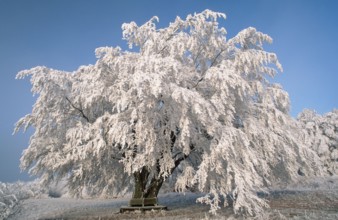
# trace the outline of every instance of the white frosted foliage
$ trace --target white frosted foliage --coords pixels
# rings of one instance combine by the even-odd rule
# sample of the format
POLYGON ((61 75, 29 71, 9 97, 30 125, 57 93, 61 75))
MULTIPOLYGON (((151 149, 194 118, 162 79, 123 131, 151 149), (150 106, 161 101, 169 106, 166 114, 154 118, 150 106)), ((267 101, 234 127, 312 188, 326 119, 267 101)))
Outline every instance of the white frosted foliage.
POLYGON ((312 168, 320 163, 315 153, 305 146, 295 120, 289 116, 289 95, 278 85, 269 82, 266 76, 272 77, 282 69, 275 54, 263 50, 263 44, 272 42, 271 38, 253 28, 245 29, 232 38, 226 39, 226 29, 219 27, 218 18, 225 18, 224 14, 207 10, 182 19, 178 17, 167 28, 156 29, 157 16, 140 26, 133 22, 122 25, 124 38, 133 52, 124 51, 120 48, 105 47, 96 49, 97 62, 93 65, 83 66, 73 72, 64 72, 43 67, 38 67, 20 72, 18 78, 31 76, 32 92, 39 95, 32 111, 18 122, 17 129, 31 126, 36 129, 21 159, 22 169, 29 169, 32 174, 41 175, 45 183, 67 177, 71 191, 78 195, 85 189, 94 193, 108 195, 126 192, 133 186, 131 175, 144 169, 151 171, 149 175, 176 183, 176 190, 183 191, 189 188, 195 188, 207 195, 198 201, 210 204, 212 213, 222 205, 229 205, 223 198, 229 196, 233 198, 235 212, 256 215, 268 204, 256 196, 256 190, 278 181, 292 180, 298 176, 297 171, 302 166, 309 175, 320 171, 312 168))
POLYGON ((321 115, 312 110, 306 109, 298 115, 298 121, 300 122, 300 126, 304 129, 304 138, 310 148, 317 152, 324 164, 325 171, 331 175, 338 175, 338 110, 336 109, 331 112, 321 115))

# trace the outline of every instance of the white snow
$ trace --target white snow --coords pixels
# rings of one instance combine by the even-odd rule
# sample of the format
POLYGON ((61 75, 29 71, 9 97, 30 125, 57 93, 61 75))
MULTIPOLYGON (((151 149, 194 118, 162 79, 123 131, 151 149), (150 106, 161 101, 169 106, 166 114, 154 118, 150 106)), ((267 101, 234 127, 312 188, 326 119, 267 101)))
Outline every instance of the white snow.
MULTIPOLYGON (((24 219, 28 220, 39 219, 81 218, 85 217, 87 218, 110 217, 122 215, 124 214, 119 214, 120 207, 128 204, 129 198, 105 199, 84 199, 62 198, 30 198, 19 203, 14 212, 8 219, 15 220, 24 219)), ((198 204, 197 205, 196 200, 200 195, 192 193, 181 194, 177 193, 171 193, 167 194, 163 194, 159 196, 159 203, 168 207, 171 212, 170 214, 176 214, 180 212, 185 212, 187 208, 192 210, 195 209, 208 213, 208 207, 204 205, 198 204)), ((141 214, 136 212, 136 215, 141 214)))
MULTIPOLYGON (((66 194, 60 198, 50 198, 43 196, 45 198, 30 198, 19 202, 12 211, 13 211, 7 220, 19 220, 24 219, 28 220, 43 219, 155 219, 231 219, 235 217, 231 208, 224 208, 219 211, 216 216, 210 215, 208 206, 196 203, 196 199, 204 195, 193 193, 168 193, 159 195, 159 203, 168 207, 168 211, 152 212, 143 213, 137 212, 120 214, 119 210, 121 206, 127 205, 129 197, 112 199, 81 199, 67 198, 66 194)), ((282 190, 281 188, 269 189, 272 193, 268 198, 283 207, 274 207, 275 210, 266 210, 265 219, 282 219, 284 214, 285 217, 295 219, 337 219, 338 212, 333 209, 338 210, 338 175, 333 177, 309 179, 304 178, 303 182, 286 186, 282 190), (307 200, 310 208, 291 207, 290 201, 295 200, 296 204, 298 199, 303 202, 307 200), (323 206, 314 207, 317 203, 323 206), (325 202, 330 203, 325 205, 325 202)), ((242 218, 237 216, 241 220, 242 218)))

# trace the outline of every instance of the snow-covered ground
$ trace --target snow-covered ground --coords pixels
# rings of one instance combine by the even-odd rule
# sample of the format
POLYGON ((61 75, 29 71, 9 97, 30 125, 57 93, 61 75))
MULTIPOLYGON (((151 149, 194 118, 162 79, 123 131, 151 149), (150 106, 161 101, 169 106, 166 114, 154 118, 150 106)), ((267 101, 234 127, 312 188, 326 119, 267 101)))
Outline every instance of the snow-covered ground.
MULTIPOLYGON (((197 219, 210 218, 213 216, 208 213, 209 208, 207 206, 196 203, 196 199, 201 195, 190 193, 183 194, 173 193, 159 195, 159 203, 168 207, 168 211, 151 211, 144 213, 139 212, 131 213, 127 213, 119 214, 120 206, 127 205, 129 198, 109 199, 86 199, 56 198, 51 198, 29 199, 22 201, 17 207, 14 213, 7 218, 10 220, 19 220, 24 219, 28 220, 43 219, 140 219, 138 218, 147 219, 197 219)), ((222 216, 231 216, 232 210, 229 208, 222 210, 219 214, 222 216)))
MULTIPOLYGON (((31 198, 20 200, 11 208, 11 213, 5 218, 10 220, 21 219, 33 220, 38 219, 230 219, 235 218, 231 208, 227 208, 220 210, 217 216, 210 215, 208 206, 196 203, 196 199, 202 195, 191 193, 182 194, 174 193, 167 193, 159 195, 159 203, 168 207, 168 211, 126 213, 120 214, 119 210, 121 206, 127 205, 129 198, 105 199, 75 199, 65 196, 58 198, 51 198, 45 195, 39 196, 41 198, 31 198)), ((301 183, 290 185, 286 187, 271 189, 269 195, 261 193, 269 202, 272 210, 266 213, 266 219, 306 219, 338 219, 338 177, 322 178, 308 180, 301 183)), ((30 187, 26 187, 26 190, 30 187)))

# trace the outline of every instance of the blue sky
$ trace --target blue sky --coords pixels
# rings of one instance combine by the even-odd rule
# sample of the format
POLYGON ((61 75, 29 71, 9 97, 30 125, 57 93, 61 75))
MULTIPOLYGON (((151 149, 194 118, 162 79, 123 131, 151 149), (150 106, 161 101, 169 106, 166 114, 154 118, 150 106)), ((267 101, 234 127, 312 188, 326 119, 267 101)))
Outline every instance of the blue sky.
POLYGON ((338 23, 338 1, 332 0, 126 0, 120 1, 106 0, 0 0, 0 138, 0 182, 10 182, 18 180, 27 180, 28 174, 19 172, 19 160, 22 151, 28 144, 31 131, 25 134, 12 135, 14 124, 20 118, 31 111, 34 100, 30 91, 29 80, 15 80, 15 76, 18 71, 40 65, 44 65, 51 68, 70 71, 75 70, 78 66, 95 63, 94 49, 101 46, 119 46, 127 50, 126 42, 122 41, 121 26, 124 22, 136 21, 140 25, 156 14, 160 19, 158 27, 164 27, 177 16, 185 18, 188 13, 200 12, 207 8, 216 11, 223 12, 227 15, 227 19, 220 23, 228 30, 228 38, 233 36, 246 27, 252 26, 265 33, 270 35, 274 40, 273 44, 265 46, 267 50, 276 52, 285 71, 275 78, 289 93, 291 100, 291 113, 294 117, 305 108, 315 109, 319 113, 324 113, 338 107, 338 95, 337 91, 338 75, 338 23))

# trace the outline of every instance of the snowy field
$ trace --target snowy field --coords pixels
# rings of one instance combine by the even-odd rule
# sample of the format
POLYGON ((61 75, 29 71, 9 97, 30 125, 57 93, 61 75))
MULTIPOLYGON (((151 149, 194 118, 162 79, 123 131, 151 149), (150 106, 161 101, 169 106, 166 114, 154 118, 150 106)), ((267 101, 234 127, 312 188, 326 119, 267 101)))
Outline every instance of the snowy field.
MULTIPOLYGON (((202 205, 195 202, 200 195, 192 193, 181 194, 173 193, 161 194, 159 198, 159 204, 168 206, 168 211, 151 211, 144 213, 137 212, 120 214, 118 209, 123 205, 127 205, 129 198, 107 199, 78 199, 68 198, 66 195, 59 198, 53 198, 33 192, 38 190, 34 184, 27 186, 23 184, 14 184, 10 187, 7 187, 7 193, 11 187, 21 194, 10 196, 13 200, 13 205, 8 209, 7 218, 2 218, 11 220, 20 219, 98 219, 235 219, 236 217, 233 213, 231 208, 221 209, 216 217, 208 213, 208 206, 202 205), (19 191, 17 187, 22 187, 19 191)), ((297 184, 287 186, 287 187, 271 189, 269 195, 261 193, 259 195, 268 199, 272 211, 265 213, 265 219, 338 219, 338 176, 324 179, 314 179, 297 184)), ((3 183, 1 191, 4 194, 6 190, 3 183)), ((6 201, 2 201, 3 208, 6 201)), ((53 195, 50 191, 48 195, 53 195)), ((244 219, 239 217, 236 219, 244 219)))

